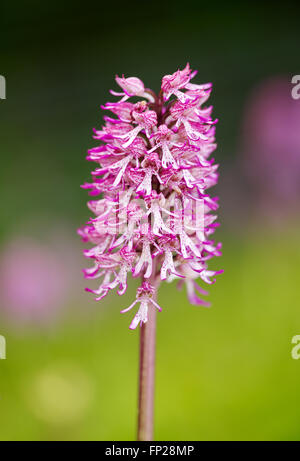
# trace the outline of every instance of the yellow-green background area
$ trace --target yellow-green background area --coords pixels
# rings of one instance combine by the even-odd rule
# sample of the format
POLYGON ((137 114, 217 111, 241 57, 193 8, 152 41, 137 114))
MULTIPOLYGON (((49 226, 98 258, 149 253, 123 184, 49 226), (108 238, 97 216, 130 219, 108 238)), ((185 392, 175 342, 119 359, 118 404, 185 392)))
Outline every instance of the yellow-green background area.
MULTIPOLYGON (((85 5, 80 2, 52 2, 47 5, 32 0, 16 7, 10 2, 2 2, 0 35, 1 73, 7 77, 7 101, 0 101, 1 164, 0 179, 1 213, 0 243, 2 250, 13 236, 25 235, 39 239, 36 223, 41 219, 50 230, 66 224, 72 240, 76 229, 90 216, 85 205, 88 195, 78 187, 88 178, 91 166, 85 159, 85 151, 92 146, 91 129, 101 123, 100 104, 111 98, 106 91, 114 87, 114 73, 139 76, 157 90, 162 75, 173 72, 188 61, 199 70, 198 82, 213 81, 215 114, 220 120, 217 130, 218 148, 216 159, 221 165, 221 180, 237 161, 242 116, 248 95, 259 82, 273 75, 291 76, 299 73, 299 7, 288 1, 284 7, 258 2, 200 4, 191 0, 187 3, 131 2, 130 12, 125 4, 85 5)), ((285 222, 275 230, 258 218, 248 226, 246 217, 235 214, 240 198, 234 195, 229 203, 221 196, 221 227, 216 237, 224 243, 224 255, 210 266, 226 269, 210 289, 211 310, 189 305, 184 291, 178 292, 175 284, 162 284, 158 300, 164 310, 158 315, 155 438, 161 440, 299 440, 300 384, 300 362, 291 358, 291 338, 300 333, 299 275, 300 268, 299 225, 285 222)), ((0 440, 135 440, 137 414, 138 332, 127 330, 133 312, 120 316, 119 311, 130 304, 134 296, 134 282, 122 298, 112 294, 97 305, 75 283, 72 288, 73 300, 62 319, 50 328, 17 328, 1 317, 0 332, 7 339, 7 360, 0 361, 0 440)))
MULTIPOLYGON (((254 239, 233 242, 226 238, 223 261, 225 272, 211 291, 212 309, 206 309, 189 305, 184 292, 177 292, 175 284, 162 286, 159 297, 163 310, 158 316, 156 400, 156 439, 162 440, 300 440, 298 420, 300 406, 299 391, 300 362, 291 358, 291 338, 300 331, 299 292, 298 288, 300 251, 295 249, 296 235, 291 235, 283 244, 282 238, 254 239)), ((131 289, 123 300, 117 297, 104 301, 92 318, 81 321, 68 321, 50 333, 21 335, 7 334, 8 358, 0 363, 1 421, 1 439, 49 440, 133 440, 135 436, 137 393, 138 331, 128 331, 128 317, 119 315, 118 309, 130 302, 133 293, 131 289)))

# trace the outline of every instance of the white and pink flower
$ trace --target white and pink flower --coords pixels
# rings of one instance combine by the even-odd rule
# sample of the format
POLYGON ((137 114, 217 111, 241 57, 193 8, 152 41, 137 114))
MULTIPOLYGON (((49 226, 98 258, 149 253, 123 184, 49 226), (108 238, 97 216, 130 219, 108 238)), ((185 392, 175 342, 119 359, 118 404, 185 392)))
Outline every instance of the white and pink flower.
POLYGON ((89 242, 94 246, 84 252, 85 256, 93 261, 93 266, 85 271, 86 279, 101 279, 99 287, 91 291, 99 301, 115 288, 120 296, 126 291, 128 274, 141 278, 141 285, 137 292, 136 300, 123 313, 128 311, 140 302, 140 306, 130 326, 133 329, 147 322, 149 309, 156 308, 161 310, 154 298, 158 281, 176 279, 186 283, 189 301, 193 304, 207 306, 207 302, 198 296, 207 294, 195 281, 199 279, 208 284, 214 283, 215 277, 220 271, 208 270, 208 260, 220 255, 220 245, 209 238, 217 226, 215 212, 218 207, 218 198, 208 195, 208 189, 218 182, 217 166, 209 156, 216 149, 215 136, 215 122, 211 117, 212 107, 203 107, 211 92, 212 84, 196 85, 189 82, 195 75, 188 64, 185 68, 163 78, 159 95, 146 88, 140 79, 133 77, 116 77, 116 81, 122 89, 122 93, 110 92, 122 98, 119 102, 107 103, 103 109, 112 111, 113 117, 104 116, 105 125, 95 132, 94 138, 100 140, 102 144, 89 150, 87 160, 96 162, 97 168, 92 174, 92 181, 83 186, 94 199, 89 202, 89 208, 96 215, 79 232, 84 242, 89 242), (196 219, 199 208, 202 204, 203 215, 200 221, 196 219), (138 102, 128 102, 131 97, 143 98, 138 102))

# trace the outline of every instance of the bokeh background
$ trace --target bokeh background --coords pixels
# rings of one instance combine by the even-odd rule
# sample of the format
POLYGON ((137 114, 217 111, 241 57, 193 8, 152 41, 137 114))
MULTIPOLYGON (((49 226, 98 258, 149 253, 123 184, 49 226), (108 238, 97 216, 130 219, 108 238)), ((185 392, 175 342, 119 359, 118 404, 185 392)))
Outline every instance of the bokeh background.
POLYGON ((291 77, 300 73, 299 7, 297 3, 237 2, 128 2, 40 2, 32 0, 16 3, 1 1, 0 72, 7 80, 7 99, 0 102, 1 164, 0 175, 1 212, 0 217, 0 332, 7 339, 7 360, 0 360, 0 440, 134 440, 136 428, 138 333, 128 331, 129 317, 118 314, 122 307, 127 306, 134 293, 133 284, 123 298, 113 295, 96 304, 83 290, 81 244, 75 230, 90 216, 86 207, 87 195, 79 186, 88 179, 91 166, 85 159, 85 151, 92 146, 92 128, 101 125, 100 105, 111 98, 107 90, 116 88, 113 78, 116 73, 143 78, 147 86, 157 89, 164 74, 171 73, 188 62, 199 71, 197 82, 213 81, 214 115, 220 119, 217 130, 218 148, 215 156, 220 165, 220 182, 215 191, 220 197, 220 228, 215 237, 224 244, 224 256, 210 266, 226 270, 210 290, 211 310, 190 306, 184 292, 176 292, 176 285, 163 285, 158 297, 164 311, 158 316, 156 417, 156 440, 300 440, 300 362, 291 358, 291 338, 300 332, 300 296, 299 292, 300 258, 299 232, 300 166, 300 101, 291 98, 291 77))

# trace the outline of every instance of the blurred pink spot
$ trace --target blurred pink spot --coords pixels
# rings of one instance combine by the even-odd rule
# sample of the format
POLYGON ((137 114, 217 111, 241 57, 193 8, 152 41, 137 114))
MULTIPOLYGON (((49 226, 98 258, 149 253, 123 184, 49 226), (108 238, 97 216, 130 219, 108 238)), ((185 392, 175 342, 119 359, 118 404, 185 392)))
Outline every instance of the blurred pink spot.
POLYGON ((69 287, 69 281, 68 272, 60 253, 50 247, 28 240, 18 240, 5 247, 1 257, 0 268, 1 308, 11 317, 15 320, 22 322, 46 322, 53 318, 66 299, 67 292, 69 287))
POLYGON ((293 99, 291 95, 292 85, 289 77, 275 77, 264 82, 254 91, 247 105, 243 126, 243 140, 242 144, 243 152, 242 160, 244 173, 248 180, 248 184, 251 189, 250 194, 255 200, 254 206, 260 210, 263 214, 279 218, 288 215, 298 214, 300 191, 300 101, 293 99))

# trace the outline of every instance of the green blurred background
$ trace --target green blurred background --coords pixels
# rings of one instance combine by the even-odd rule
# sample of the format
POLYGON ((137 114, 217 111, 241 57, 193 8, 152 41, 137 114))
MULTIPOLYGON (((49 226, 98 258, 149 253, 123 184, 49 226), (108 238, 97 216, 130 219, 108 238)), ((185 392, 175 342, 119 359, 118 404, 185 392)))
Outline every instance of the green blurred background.
POLYGON ((7 99, 0 102, 1 161, 0 182, 1 204, 0 227, 0 332, 7 340, 7 360, 0 360, 0 440, 135 440, 137 399, 138 331, 128 331, 129 317, 118 312, 128 305, 134 294, 134 282, 122 299, 113 295, 96 304, 82 289, 85 285, 80 272, 85 263, 81 255, 82 245, 75 231, 90 216, 86 206, 87 194, 78 186, 88 179, 91 166, 85 159, 85 151, 93 145, 92 128, 101 125, 100 105, 113 98, 107 91, 116 87, 113 79, 116 73, 139 77, 150 87, 157 89, 162 76, 183 67, 187 61, 199 72, 195 82, 214 82, 214 115, 220 119, 217 129, 218 149, 215 156, 220 166, 220 182, 215 191, 220 197, 220 227, 215 237, 224 244, 224 255, 210 266, 226 270, 210 290, 211 310, 190 306, 184 292, 177 292, 175 284, 162 286, 158 297, 164 311, 158 316, 156 414, 155 436, 157 440, 299 440, 300 384, 300 362, 291 358, 291 338, 300 332, 300 304, 299 285, 300 265, 299 226, 300 142, 300 101, 291 99, 291 76, 300 73, 299 5, 287 1, 283 5, 259 2, 230 3, 168 2, 57 2, 41 3, 33 0, 17 4, 1 2, 0 73, 7 79, 7 99))

